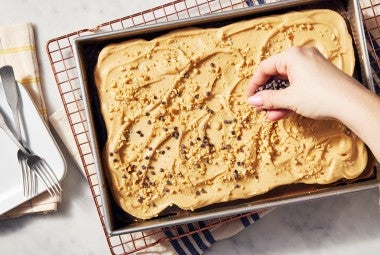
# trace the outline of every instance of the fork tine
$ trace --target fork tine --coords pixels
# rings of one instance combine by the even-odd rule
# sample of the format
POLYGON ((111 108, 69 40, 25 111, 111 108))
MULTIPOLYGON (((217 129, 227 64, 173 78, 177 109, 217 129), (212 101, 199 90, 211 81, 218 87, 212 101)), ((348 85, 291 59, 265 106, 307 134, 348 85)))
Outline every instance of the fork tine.
POLYGON ((47 190, 51 196, 54 196, 55 195, 55 191, 54 194, 52 192, 50 187, 44 178, 41 174, 38 169, 33 169, 33 171, 36 176, 47 188, 47 190))
POLYGON ((23 166, 21 161, 20 164, 22 172, 23 188, 24 196, 27 196, 28 194, 28 183, 29 183, 28 181, 27 174, 24 167, 23 166))
POLYGON ((25 160, 22 160, 22 163, 24 168, 26 172, 27 177, 28 181, 27 179, 28 195, 28 197, 31 197, 35 195, 33 192, 33 188, 32 183, 33 179, 32 177, 32 173, 28 165, 27 165, 25 160))
POLYGON ((60 192, 60 191, 55 184, 51 177, 49 171, 48 173, 48 169, 43 166, 41 162, 40 162, 34 166, 39 169, 37 170, 44 176, 46 181, 49 183, 49 187, 54 194, 56 194, 60 192))
POLYGON ((38 192, 38 188, 37 183, 38 183, 36 178, 36 174, 29 168, 30 175, 31 179, 30 184, 31 182, 31 195, 33 196, 37 194, 38 192))
POLYGON ((34 182, 33 180, 34 186, 34 194, 37 194, 38 192, 38 182, 36 174, 33 172, 32 171, 34 178, 33 176, 34 182))
POLYGON ((19 163, 21 167, 22 171, 23 184, 24 192, 24 196, 30 197, 30 179, 29 172, 27 168, 26 162, 25 161, 21 159, 20 161, 19 159, 19 163))
POLYGON ((43 167, 46 171, 46 172, 52 181, 54 185, 58 190, 59 193, 60 191, 61 193, 62 189, 60 185, 59 181, 54 172, 50 167, 47 162, 43 159, 41 161, 41 167, 43 167))
POLYGON ((22 170, 25 174, 25 179, 26 183, 24 183, 25 188, 26 192, 26 195, 29 199, 31 196, 31 178, 30 171, 27 165, 26 164, 25 160, 21 160, 21 164, 22 170))
POLYGON ((39 164, 35 166, 37 170, 44 179, 47 184, 47 188, 55 195, 57 194, 57 191, 47 174, 44 170, 45 169, 41 169, 41 167, 39 164))

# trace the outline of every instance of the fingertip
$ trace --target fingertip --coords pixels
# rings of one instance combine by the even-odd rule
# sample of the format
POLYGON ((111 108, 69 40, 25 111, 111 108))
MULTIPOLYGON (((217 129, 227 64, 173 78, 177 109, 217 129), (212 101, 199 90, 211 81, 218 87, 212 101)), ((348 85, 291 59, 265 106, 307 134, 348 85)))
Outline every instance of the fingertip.
POLYGON ((259 87, 265 84, 271 77, 271 75, 268 75, 264 73, 260 70, 257 70, 253 75, 249 83, 248 82, 247 93, 247 97, 249 97, 255 94, 255 93, 259 87))
POLYGON ((254 79, 253 77, 249 83, 248 82, 247 92, 246 90, 247 97, 250 97, 254 95, 257 90, 262 84, 258 84, 254 79))
POLYGON ((279 53, 261 61, 260 63, 254 72, 250 81, 247 88, 247 98, 253 95, 259 87, 266 83, 270 78, 274 76, 278 76, 287 77, 286 68, 286 64, 284 63, 284 59, 283 54, 279 53))
POLYGON ((259 107, 263 105, 262 96, 260 94, 256 94, 252 96, 247 99, 247 103, 253 106, 259 107))

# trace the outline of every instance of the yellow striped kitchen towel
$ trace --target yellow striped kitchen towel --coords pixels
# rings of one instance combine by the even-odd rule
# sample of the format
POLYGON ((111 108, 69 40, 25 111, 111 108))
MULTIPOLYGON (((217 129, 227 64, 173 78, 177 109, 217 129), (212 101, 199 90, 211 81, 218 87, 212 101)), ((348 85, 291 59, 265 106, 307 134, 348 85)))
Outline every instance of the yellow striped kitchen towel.
MULTIPOLYGON (((40 80, 33 27, 31 23, 24 23, 20 24, 5 26, 0 26, 0 66, 9 65, 13 66, 17 82, 18 81, 26 88, 33 99, 37 107, 45 118, 47 121, 47 113, 43 96, 40 80)), ((22 216, 26 214, 35 213, 48 212, 57 210, 57 206, 61 201, 61 195, 59 195, 51 198, 47 191, 8 212, 0 217, 0 219, 22 216)))

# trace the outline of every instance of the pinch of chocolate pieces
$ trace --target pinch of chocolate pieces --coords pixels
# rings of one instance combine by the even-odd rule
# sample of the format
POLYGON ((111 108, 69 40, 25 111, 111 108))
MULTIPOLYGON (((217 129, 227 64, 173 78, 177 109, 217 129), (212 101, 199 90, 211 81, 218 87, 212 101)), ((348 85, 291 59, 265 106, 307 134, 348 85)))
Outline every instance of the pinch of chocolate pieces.
POLYGON ((267 90, 279 90, 284 89, 290 86, 289 82, 288 80, 280 79, 273 79, 273 78, 269 80, 264 84, 258 88, 255 92, 256 93, 260 91, 267 90))

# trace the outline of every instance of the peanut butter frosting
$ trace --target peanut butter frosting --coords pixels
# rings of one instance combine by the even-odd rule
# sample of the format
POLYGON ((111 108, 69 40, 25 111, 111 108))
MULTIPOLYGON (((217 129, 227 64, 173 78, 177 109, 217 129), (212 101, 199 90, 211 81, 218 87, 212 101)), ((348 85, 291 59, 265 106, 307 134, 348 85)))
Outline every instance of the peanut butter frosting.
POLYGON ((343 18, 332 10, 320 9, 259 18, 238 22, 219 28, 190 28, 177 30, 150 40, 136 39, 106 46, 100 53, 95 72, 95 79, 101 104, 101 109, 107 131, 107 140, 102 157, 116 202, 128 213, 140 219, 148 219, 156 216, 169 206, 175 205, 188 211, 215 203, 251 197, 268 191, 278 186, 297 183, 318 184, 329 184, 341 179, 354 179, 365 169, 367 161, 367 151, 362 141, 340 122, 332 120, 312 120, 293 113, 285 119, 275 122, 265 121, 265 113, 256 111, 246 103, 246 88, 249 80, 260 61, 293 45, 304 45, 315 46, 334 64, 349 75, 353 74, 355 60, 352 41, 343 18))

